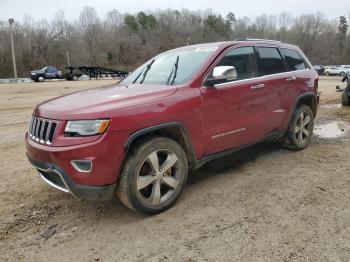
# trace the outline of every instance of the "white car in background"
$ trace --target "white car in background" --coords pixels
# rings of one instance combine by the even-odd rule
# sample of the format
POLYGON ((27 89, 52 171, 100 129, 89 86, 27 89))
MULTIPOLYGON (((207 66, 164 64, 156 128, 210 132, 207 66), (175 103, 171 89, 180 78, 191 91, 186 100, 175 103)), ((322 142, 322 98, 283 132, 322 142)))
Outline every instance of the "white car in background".
POLYGON ((346 74, 346 73, 350 72, 350 65, 344 65, 340 66, 329 66, 325 68, 324 74, 328 76, 331 75, 338 75, 345 76, 346 74))

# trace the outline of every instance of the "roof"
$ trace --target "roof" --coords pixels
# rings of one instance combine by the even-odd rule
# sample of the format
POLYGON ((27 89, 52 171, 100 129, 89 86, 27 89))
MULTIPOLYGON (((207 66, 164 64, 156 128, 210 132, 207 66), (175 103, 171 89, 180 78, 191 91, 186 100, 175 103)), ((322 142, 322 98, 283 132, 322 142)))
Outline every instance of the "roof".
POLYGON ((232 41, 215 42, 209 43, 205 43, 193 45, 185 46, 181 48, 210 48, 217 47, 217 48, 221 47, 225 47, 236 44, 240 43, 251 44, 263 43, 264 44, 275 44, 281 46, 297 47, 294 45, 281 42, 283 41, 268 39, 263 39, 245 38, 239 38, 232 41))

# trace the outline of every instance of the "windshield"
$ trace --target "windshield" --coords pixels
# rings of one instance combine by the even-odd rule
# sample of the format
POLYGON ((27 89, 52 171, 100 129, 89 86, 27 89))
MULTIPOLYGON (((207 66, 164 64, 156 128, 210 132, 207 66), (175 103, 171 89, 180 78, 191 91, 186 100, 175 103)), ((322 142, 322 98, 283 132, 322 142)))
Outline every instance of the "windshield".
POLYGON ((148 84, 171 85, 182 84, 191 79, 194 74, 200 67, 217 48, 192 48, 194 49, 173 50, 160 54, 150 60, 131 73, 127 78, 122 81, 123 84, 129 84, 133 83, 140 84, 148 84))

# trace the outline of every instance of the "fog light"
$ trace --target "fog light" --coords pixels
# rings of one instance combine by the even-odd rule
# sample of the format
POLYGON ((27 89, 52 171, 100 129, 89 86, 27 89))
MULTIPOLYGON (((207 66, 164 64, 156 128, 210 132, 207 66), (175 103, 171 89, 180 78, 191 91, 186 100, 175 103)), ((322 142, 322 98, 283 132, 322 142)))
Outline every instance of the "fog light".
POLYGON ((92 161, 90 160, 74 160, 72 161, 71 162, 72 165, 77 171, 82 172, 90 172, 92 169, 92 161))

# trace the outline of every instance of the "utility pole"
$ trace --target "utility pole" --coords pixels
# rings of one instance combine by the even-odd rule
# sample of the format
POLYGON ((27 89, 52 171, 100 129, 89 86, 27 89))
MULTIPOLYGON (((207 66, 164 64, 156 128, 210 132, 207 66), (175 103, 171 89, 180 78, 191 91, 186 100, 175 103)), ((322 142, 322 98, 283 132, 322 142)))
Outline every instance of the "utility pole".
POLYGON ((66 53, 67 59, 67 63, 69 67, 70 65, 70 59, 69 52, 67 49, 66 53))
POLYGON ((17 82, 17 71, 16 64, 15 53, 14 46, 13 33, 12 24, 14 23, 14 19, 12 18, 9 19, 10 27, 10 35, 11 41, 12 55, 13 65, 15 81, 17 82))

